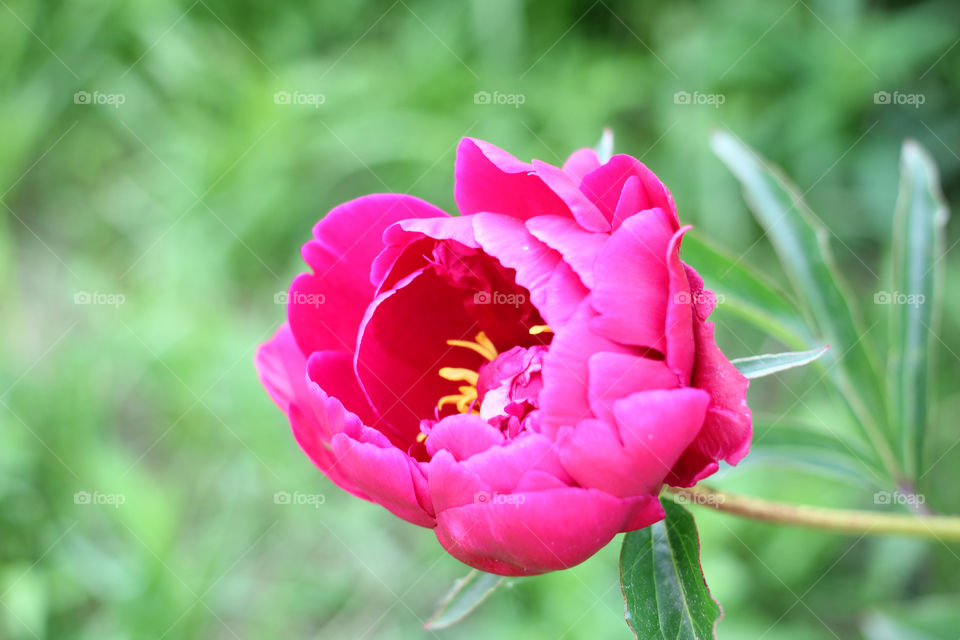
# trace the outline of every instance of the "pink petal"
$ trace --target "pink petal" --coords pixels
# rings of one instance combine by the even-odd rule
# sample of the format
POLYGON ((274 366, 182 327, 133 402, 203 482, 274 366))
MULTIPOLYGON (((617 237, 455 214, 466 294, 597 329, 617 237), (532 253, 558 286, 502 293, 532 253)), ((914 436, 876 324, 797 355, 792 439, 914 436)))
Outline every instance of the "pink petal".
POLYGON ((748 452, 752 435, 751 413, 746 401, 746 392, 749 382, 730 362, 715 344, 713 323, 695 317, 694 328, 696 339, 696 361, 692 381, 692 386, 710 393, 710 403, 701 432, 674 467, 669 483, 678 486, 690 486, 715 472, 721 459, 735 466, 748 452))
POLYGON ((584 176, 579 188, 599 210, 607 220, 622 223, 626 216, 651 208, 660 208, 668 213, 674 231, 679 226, 676 220, 676 209, 671 195, 656 175, 640 162, 631 156, 619 154, 612 157, 608 163, 584 176), (631 202, 633 195, 623 204, 634 210, 627 213, 627 209, 617 212, 623 192, 631 178, 637 179, 640 187, 636 195, 636 203, 631 202))
POLYGON ((662 209, 652 209, 627 219, 620 228, 612 234, 603 251, 598 257, 594 265, 595 283, 589 298, 600 316, 591 323, 591 329, 608 339, 626 344, 651 348, 664 352, 666 347, 664 334, 670 275, 666 263, 667 251, 673 232, 662 209))
MULTIPOLYGON (((545 183, 565 202, 566 206, 580 225, 588 231, 601 232, 606 232, 610 230, 609 220, 605 218, 600 210, 583 194, 574 178, 562 170, 534 159, 533 165, 539 178, 545 183)), ((537 215, 562 214, 562 211, 541 211, 537 215)))
POLYGON ((526 225, 534 237, 561 254, 565 262, 569 264, 587 287, 592 288, 594 284, 593 273, 594 263, 609 238, 608 234, 585 231, 575 220, 558 216, 538 216, 527 221, 526 225))
POLYGON ((383 506, 395 515, 414 524, 426 527, 435 527, 431 504, 424 504, 429 498, 426 477, 416 461, 403 452, 391 445, 376 441, 376 430, 364 429, 360 439, 355 439, 344 433, 335 434, 332 443, 334 452, 338 459, 337 465, 344 475, 365 493, 371 501, 383 506))
POLYGON ((455 171, 455 199, 460 212, 465 215, 481 212, 499 213, 523 219, 544 214, 564 215, 568 207, 532 172, 532 166, 489 143, 471 138, 464 138, 458 147, 455 171))
POLYGON ((480 329, 464 308, 464 301, 469 292, 453 288, 431 269, 424 269, 412 274, 399 283, 397 288, 382 294, 371 304, 361 324, 359 343, 354 363, 361 384, 371 404, 383 420, 392 426, 410 442, 417 436, 421 419, 433 416, 439 400, 443 396, 457 393, 461 384, 441 378, 438 373, 441 367, 469 368, 475 371, 486 361, 479 355, 466 349, 449 346, 446 341, 450 339, 473 340, 480 329))
POLYGON ((682 261, 679 256, 679 247, 683 234, 692 227, 686 226, 677 231, 670 240, 666 256, 669 272, 670 291, 667 301, 665 337, 666 335, 666 363, 677 374, 684 386, 689 384, 695 360, 695 344, 693 332, 693 315, 694 303, 682 261))
POLYGON ((662 361, 629 354, 610 352, 597 352, 590 356, 588 362, 588 396, 592 412, 597 417, 603 419, 612 419, 614 402, 635 392, 656 389, 669 389, 679 386, 678 376, 662 361))
POLYGON ((597 490, 569 487, 517 494, 508 500, 474 503, 438 512, 437 538, 447 551, 463 562, 481 570, 502 575, 532 575, 571 567, 584 561, 608 543, 619 530, 649 518, 650 497, 620 499, 597 490))
POLYGON ((447 216, 427 219, 409 219, 400 221, 387 228, 383 235, 384 249, 374 260, 371 270, 371 280, 377 288, 378 293, 393 288, 402 277, 424 266, 437 240, 452 240, 472 248, 480 248, 474 237, 472 217, 466 216, 447 216))
POLYGON ((504 436, 500 430, 493 427, 475 414, 459 414, 446 417, 434 425, 426 441, 426 446, 428 453, 431 457, 441 450, 445 450, 452 454, 455 460, 460 461, 494 446, 498 446, 504 443, 504 436))
POLYGON ((289 323, 298 344, 305 355, 322 350, 352 351, 356 342, 357 330, 366 308, 374 297, 374 288, 370 281, 371 264, 383 247, 382 236, 385 229, 396 221, 408 218, 444 216, 445 212, 419 199, 400 194, 378 194, 359 198, 335 207, 314 226, 314 239, 304 245, 301 253, 314 272, 300 275, 291 284, 288 311, 289 323))
POLYGON ((576 183, 580 182, 586 174, 600 167, 601 163, 596 151, 590 148, 583 148, 576 151, 570 155, 563 165, 562 169, 572 177, 576 183))
POLYGON ((322 351, 311 354, 306 367, 308 379, 316 384, 329 396, 338 399, 346 410, 356 415, 366 426, 377 426, 378 419, 362 391, 353 367, 353 355, 342 351, 322 351))
POLYGON ((540 395, 540 423, 542 432, 552 437, 560 427, 577 425, 582 419, 593 417, 588 394, 589 369, 588 364, 590 356, 601 351, 638 355, 635 350, 615 343, 591 331, 589 325, 597 317, 588 300, 582 302, 570 320, 557 332, 545 357, 543 367, 544 387, 540 395))

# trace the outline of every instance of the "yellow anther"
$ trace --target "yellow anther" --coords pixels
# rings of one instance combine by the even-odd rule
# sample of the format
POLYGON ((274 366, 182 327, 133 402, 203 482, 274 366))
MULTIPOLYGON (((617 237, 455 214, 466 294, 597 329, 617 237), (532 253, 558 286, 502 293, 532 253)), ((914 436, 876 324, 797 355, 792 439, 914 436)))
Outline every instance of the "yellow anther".
POLYGON ((449 367, 443 367, 438 372, 441 377, 447 380, 454 381, 460 381, 467 382, 471 385, 476 386, 479 377, 478 372, 469 369, 449 367))
MULTIPOLYGON (((479 413, 479 408, 475 406, 478 396, 477 384, 479 377, 478 372, 470 369, 454 367, 442 367, 438 373, 442 379, 458 382, 464 382, 468 384, 457 387, 460 393, 441 397, 437 403, 438 410, 442 410, 445 405, 451 404, 455 406, 460 413, 479 413)), ((499 355, 496 347, 483 331, 479 331, 475 337, 474 341, 456 340, 446 340, 447 345, 466 348, 480 355, 488 361, 493 361, 499 355)))
POLYGON ((497 357, 498 353, 495 346, 485 334, 482 330, 475 336, 475 341, 455 340, 447 340, 445 343, 451 346, 457 346, 467 348, 477 353, 489 361, 493 361, 497 357))
POLYGON ((427 438, 427 434, 422 432, 420 432, 417 436, 416 440, 419 444, 420 443, 424 442, 427 438))
POLYGON ((543 333, 553 333, 552 329, 547 325, 535 325, 529 329, 529 334, 534 336, 543 333))

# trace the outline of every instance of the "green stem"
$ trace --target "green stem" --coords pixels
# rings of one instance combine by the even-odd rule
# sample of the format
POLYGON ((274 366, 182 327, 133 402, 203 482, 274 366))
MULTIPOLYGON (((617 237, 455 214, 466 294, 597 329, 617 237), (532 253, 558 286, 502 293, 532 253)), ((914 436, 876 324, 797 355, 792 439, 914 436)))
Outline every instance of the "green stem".
POLYGON ((951 516, 896 514, 859 510, 851 510, 787 504, 730 493, 703 485, 696 485, 690 488, 665 487, 666 492, 672 494, 677 501, 686 504, 697 504, 719 511, 757 520, 862 535, 874 535, 885 534, 918 536, 960 542, 960 517, 951 516))

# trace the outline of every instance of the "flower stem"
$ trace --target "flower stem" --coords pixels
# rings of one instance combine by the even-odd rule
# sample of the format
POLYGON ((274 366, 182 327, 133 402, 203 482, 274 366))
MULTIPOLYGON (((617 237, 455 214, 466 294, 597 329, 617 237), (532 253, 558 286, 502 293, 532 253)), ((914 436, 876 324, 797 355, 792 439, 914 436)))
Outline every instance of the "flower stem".
POLYGON ((919 536, 960 542, 960 517, 950 516, 897 514, 860 510, 851 510, 787 504, 730 493, 704 485, 696 485, 690 488, 665 487, 665 491, 684 504, 696 504, 739 516, 768 522, 800 526, 863 535, 889 534, 919 536))

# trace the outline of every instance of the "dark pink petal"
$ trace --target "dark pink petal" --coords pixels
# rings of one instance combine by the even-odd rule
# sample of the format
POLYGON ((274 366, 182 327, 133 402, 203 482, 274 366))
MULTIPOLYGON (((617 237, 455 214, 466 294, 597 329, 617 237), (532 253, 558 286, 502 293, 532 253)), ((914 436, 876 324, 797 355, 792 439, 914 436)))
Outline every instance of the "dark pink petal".
POLYGON ((549 214, 564 215, 568 210, 564 203, 533 172, 532 166, 489 143, 471 138, 464 138, 458 146, 455 170, 455 199, 460 212, 465 215, 481 212, 499 213, 524 219, 538 215, 549 214))
POLYGON ((377 430, 364 428, 356 439, 345 433, 338 433, 332 440, 333 450, 337 458, 337 466, 343 474, 365 493, 370 500, 383 506, 395 515, 414 524, 426 527, 435 526, 431 505, 427 502, 429 498, 426 478, 418 463, 405 453, 384 441, 377 430))
POLYGON ((541 430, 549 436, 553 436, 560 427, 575 425, 585 418, 593 417, 588 394, 589 371, 588 364, 590 356, 601 351, 639 355, 632 349, 615 343, 591 331, 589 323, 597 317, 588 299, 582 302, 570 320, 557 332, 545 357, 543 367, 544 387, 540 395, 541 414, 540 419, 541 430))
POLYGON ((666 263, 666 255, 673 232, 662 209, 651 209, 627 219, 619 229, 613 233, 594 265, 595 283, 590 299, 599 316, 591 323, 591 328, 599 334, 611 340, 626 344, 650 348, 663 352, 666 347, 664 334, 670 275, 666 263))
POLYGON ((667 303, 665 335, 666 339, 666 363, 677 374, 683 385, 689 385, 695 358, 695 344, 693 329, 694 302, 684 267, 679 255, 679 247, 683 234, 692 227, 686 226, 677 231, 672 237, 668 246, 666 258, 669 271, 669 294, 667 303))
POLYGON ((446 550, 464 563, 484 571, 505 575, 532 575, 571 567, 584 561, 608 543, 616 533, 628 526, 649 518, 649 496, 620 499, 598 490, 568 487, 549 490, 516 494, 504 500, 472 503, 438 512, 436 535, 446 550))
POLYGON ((657 389, 670 389, 679 386, 679 378, 663 361, 624 353, 606 352, 597 352, 590 356, 588 362, 588 397, 593 415, 603 419, 613 419, 613 402, 636 392, 657 389))
POLYGON ((286 414, 291 404, 296 403, 302 406, 309 406, 309 398, 306 388, 306 359, 296 344, 288 324, 284 322, 271 339, 260 346, 256 352, 254 364, 261 382, 273 401, 286 414))
POLYGON ((556 332, 560 332, 587 296, 589 292, 567 262, 561 262, 557 266, 548 284, 547 289, 546 315, 550 318, 549 325, 556 332))
POLYGON ((538 216, 527 221, 526 226, 534 237, 561 254, 565 262, 569 264, 587 287, 592 288, 594 284, 593 273, 594 263, 609 238, 607 234, 585 231, 575 220, 559 216, 538 216))
POLYGON ((701 390, 686 388, 684 389, 641 391, 616 401, 614 405, 616 430, 607 422, 592 420, 585 421, 563 434, 560 453, 561 462, 579 485, 601 489, 616 496, 656 495, 673 466, 701 429, 710 395, 701 390))
POLYGON ((531 302, 539 310, 547 324, 551 325, 563 315, 563 309, 577 304, 583 295, 582 288, 564 279, 554 279, 554 275, 561 260, 560 254, 553 250, 533 236, 520 220, 501 215, 482 213, 473 217, 476 236, 485 252, 494 257, 504 266, 516 270, 516 282, 530 293, 531 302), (547 293, 554 287, 552 296, 547 293))
POLYGON ((671 195, 656 175, 640 162, 631 156, 619 154, 612 157, 609 162, 585 176, 579 188, 599 210, 607 220, 622 223, 625 217, 646 209, 660 208, 668 213, 674 231, 679 226, 676 220, 676 209, 671 195), (617 213, 622 194, 631 178, 635 178, 639 183, 636 195, 630 194, 624 205, 634 209, 628 213, 626 208, 617 213))
POLYGON ((476 371, 485 361, 480 355, 468 350, 447 345, 448 339, 473 341, 480 328, 463 307, 467 292, 452 287, 432 269, 424 269, 412 274, 400 282, 397 288, 379 295, 369 308, 361 324, 359 345, 353 362, 362 387, 378 415, 412 443, 419 432, 420 419, 433 417, 439 399, 445 395, 456 394, 461 383, 444 380, 438 373, 441 367, 467 368, 476 371))
POLYGON ((505 438, 503 433, 490 425, 475 414, 457 414, 445 418, 434 425, 426 441, 426 447, 430 456, 434 456, 439 450, 447 450, 458 462, 494 446, 503 445, 505 438))
POLYGON ((473 473, 495 492, 512 493, 525 474, 535 470, 547 472, 568 484, 570 478, 560 463, 552 441, 540 434, 528 432, 510 441, 505 446, 491 447, 463 461, 462 466, 473 473))
MULTIPOLYGON (((578 184, 571 175, 549 164, 534 160, 533 165, 539 178, 545 183, 565 202, 566 206, 580 225, 588 231, 601 232, 606 232, 610 230, 609 221, 595 205, 581 191, 578 184)), ((536 215, 547 215, 561 213, 556 211, 541 211, 536 215)))
POLYGON ((436 240, 452 240, 472 248, 480 248, 474 237, 472 217, 466 216, 448 216, 438 218, 402 220, 388 227, 383 235, 384 250, 374 260, 371 270, 371 280, 377 288, 378 293, 394 287, 399 279, 424 266, 432 251, 436 240))
POLYGON ((600 167, 602 164, 595 150, 588 148, 583 148, 576 151, 570 155, 563 165, 562 170, 567 173, 578 183, 582 180, 585 175, 600 167))
POLYGON ((400 194, 377 194, 356 199, 335 207, 314 226, 314 239, 304 245, 301 253, 314 272, 298 276, 291 285, 288 312, 289 324, 300 348, 306 356, 315 351, 332 350, 353 351, 356 341, 357 329, 367 306, 374 297, 374 288, 370 281, 371 264, 383 247, 382 236, 385 229, 393 223, 406 218, 435 217, 447 215, 443 211, 417 198, 400 194))
POLYGON ((308 379, 316 384, 329 396, 337 398, 347 410, 357 415, 366 426, 375 426, 377 418, 361 389, 353 366, 353 355, 340 351, 322 351, 313 353, 308 359, 306 368, 308 379))
MULTIPOLYGON (((674 467, 669 483, 678 486, 691 486, 701 479, 714 473, 718 467, 717 462, 722 459, 731 464, 739 462, 748 452, 752 435, 751 413, 746 401, 746 392, 749 382, 730 362, 715 343, 713 323, 705 319, 711 305, 695 306, 694 331, 696 342, 696 361, 692 378, 692 386, 709 392, 711 399, 702 431, 674 467)), ((702 288, 702 281, 693 269, 687 269, 694 300, 708 299, 707 291, 702 288)))

